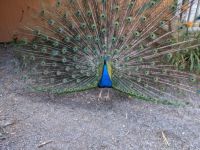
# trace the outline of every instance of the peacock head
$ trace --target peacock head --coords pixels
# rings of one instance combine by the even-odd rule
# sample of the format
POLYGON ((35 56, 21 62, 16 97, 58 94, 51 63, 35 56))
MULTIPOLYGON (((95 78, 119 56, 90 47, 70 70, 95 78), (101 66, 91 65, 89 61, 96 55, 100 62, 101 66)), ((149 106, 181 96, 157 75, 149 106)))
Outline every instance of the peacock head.
POLYGON ((103 61, 104 59, 104 64, 108 64, 106 63, 110 61, 110 56, 106 55, 105 57, 104 55, 103 61))

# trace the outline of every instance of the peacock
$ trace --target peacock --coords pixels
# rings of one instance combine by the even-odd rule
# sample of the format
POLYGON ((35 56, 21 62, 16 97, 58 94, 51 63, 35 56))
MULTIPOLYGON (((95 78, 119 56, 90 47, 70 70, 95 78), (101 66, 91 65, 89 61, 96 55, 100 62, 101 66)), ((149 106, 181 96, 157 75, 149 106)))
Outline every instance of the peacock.
MULTIPOLYGON (((143 100, 165 104, 180 104, 185 95, 190 94, 198 94, 195 85, 199 86, 200 76, 193 72, 187 71, 187 67, 174 65, 169 62, 177 52, 183 52, 189 49, 200 50, 200 37, 195 37, 189 36, 188 28, 184 21, 180 19, 180 15, 187 15, 187 11, 196 1, 186 1, 182 4, 175 0, 55 0, 55 4, 51 6, 41 2, 41 10, 32 9, 31 20, 20 28, 18 32, 22 36, 22 40, 18 40, 15 52, 20 59, 22 77, 31 88, 38 91, 57 93, 57 94, 77 92, 95 88, 108 89, 112 88, 133 97, 143 100)), ((100 92, 99 97, 102 97, 100 92)))

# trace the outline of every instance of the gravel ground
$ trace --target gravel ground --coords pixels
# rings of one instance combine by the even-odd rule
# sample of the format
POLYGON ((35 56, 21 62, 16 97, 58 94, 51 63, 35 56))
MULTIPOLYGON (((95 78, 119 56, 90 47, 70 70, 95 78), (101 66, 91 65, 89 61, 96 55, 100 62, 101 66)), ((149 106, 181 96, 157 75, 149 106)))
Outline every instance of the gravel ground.
MULTIPOLYGON (((8 52, 13 48, 5 48, 1 47, 0 52, 0 140, 0 150, 89 150, 87 149, 96 150, 181 150, 200 150, 200 97, 195 98, 195 106, 179 107, 153 104, 145 102, 132 98, 132 99, 118 92, 111 89, 110 94, 111 99, 107 100, 103 99, 99 100, 97 99, 100 89, 96 89, 86 92, 60 96, 42 93, 32 93, 24 88, 23 82, 18 79, 18 75, 13 72, 14 68, 11 62, 13 58, 8 52)), ((107 95, 107 89, 103 89, 103 96, 107 95)))

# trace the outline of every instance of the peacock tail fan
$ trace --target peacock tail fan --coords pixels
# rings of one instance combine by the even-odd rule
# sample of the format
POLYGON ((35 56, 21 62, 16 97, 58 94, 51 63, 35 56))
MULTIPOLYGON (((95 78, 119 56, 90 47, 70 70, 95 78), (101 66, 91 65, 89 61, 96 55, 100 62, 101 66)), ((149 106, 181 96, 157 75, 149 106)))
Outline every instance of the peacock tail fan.
POLYGON ((192 48, 200 48, 200 38, 188 38, 187 33, 187 28, 181 20, 179 16, 184 13, 194 4, 195 0, 185 2, 182 6, 177 1, 171 0, 57 0, 53 6, 46 6, 41 2, 42 9, 39 12, 34 9, 30 22, 25 25, 19 32, 26 38, 18 43, 19 47, 15 52, 21 57, 22 63, 23 78, 35 89, 43 91, 50 91, 56 93, 66 93, 80 91, 98 87, 102 74, 104 65, 106 65, 108 73, 112 82, 112 88, 144 100, 166 104, 178 104, 183 102, 184 95, 191 94, 196 94, 196 89, 194 85, 199 85, 199 76, 190 72, 184 71, 177 67, 168 63, 175 53, 192 48))

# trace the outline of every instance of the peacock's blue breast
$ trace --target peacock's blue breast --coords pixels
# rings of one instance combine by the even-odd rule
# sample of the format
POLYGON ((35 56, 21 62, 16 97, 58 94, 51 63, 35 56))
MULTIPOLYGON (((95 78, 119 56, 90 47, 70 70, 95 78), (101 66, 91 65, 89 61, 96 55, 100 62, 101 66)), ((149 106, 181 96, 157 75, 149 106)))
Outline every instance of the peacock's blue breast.
POLYGON ((108 69, 106 64, 104 64, 103 69, 102 75, 98 85, 100 88, 111 88, 112 86, 112 82, 108 72, 108 69))

